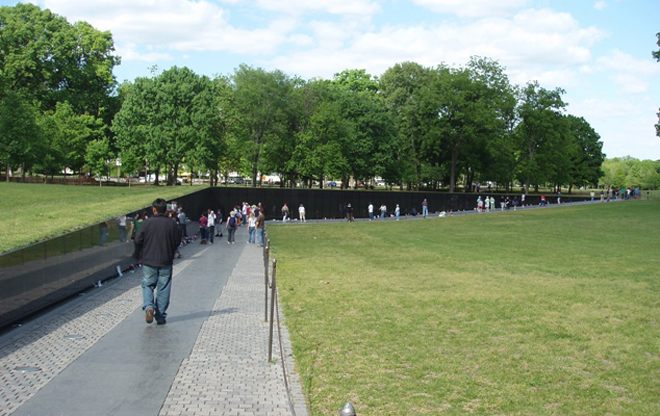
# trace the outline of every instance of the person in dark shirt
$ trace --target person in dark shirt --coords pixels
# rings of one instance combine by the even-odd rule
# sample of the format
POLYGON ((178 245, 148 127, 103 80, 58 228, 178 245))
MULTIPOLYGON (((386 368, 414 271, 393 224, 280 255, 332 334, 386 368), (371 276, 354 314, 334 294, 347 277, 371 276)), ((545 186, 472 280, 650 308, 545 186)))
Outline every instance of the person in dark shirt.
POLYGON ((143 309, 146 315, 146 322, 150 324, 155 318, 159 326, 166 323, 166 311, 169 305, 172 279, 172 267, 175 253, 181 242, 181 234, 176 222, 166 216, 167 202, 160 198, 153 201, 152 208, 154 216, 144 221, 137 233, 134 241, 136 249, 134 255, 138 260, 141 256, 143 267, 143 278, 142 282, 143 294, 143 309), (154 291, 157 292, 154 300, 154 291))

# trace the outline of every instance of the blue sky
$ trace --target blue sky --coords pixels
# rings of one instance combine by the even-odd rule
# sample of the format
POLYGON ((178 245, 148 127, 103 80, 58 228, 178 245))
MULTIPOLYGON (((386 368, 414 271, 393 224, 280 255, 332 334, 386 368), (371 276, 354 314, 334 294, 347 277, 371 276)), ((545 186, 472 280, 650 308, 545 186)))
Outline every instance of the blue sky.
MULTIPOLYGON (((275 0, 35 0, 35 4, 66 17, 71 23, 83 19, 101 30, 111 30, 122 64, 114 70, 119 82, 152 75, 150 69, 155 64, 161 70, 176 66, 186 66, 198 73, 207 75, 230 74, 242 63, 269 70, 278 69, 305 79, 328 78, 345 69, 360 68, 377 77, 397 62, 414 61, 426 66, 435 66, 441 63, 458 66, 466 64, 470 56, 477 55, 495 59, 506 68, 511 82, 521 86, 534 79, 546 88, 563 87, 569 113, 584 117, 601 136, 607 157, 631 156, 641 159, 660 159, 660 139, 654 129, 660 105, 660 65, 651 56, 651 51, 658 49, 655 33, 660 32, 660 1, 650 0, 275 0)), ((0 0, 2 5, 15 5, 15 1, 0 0)))

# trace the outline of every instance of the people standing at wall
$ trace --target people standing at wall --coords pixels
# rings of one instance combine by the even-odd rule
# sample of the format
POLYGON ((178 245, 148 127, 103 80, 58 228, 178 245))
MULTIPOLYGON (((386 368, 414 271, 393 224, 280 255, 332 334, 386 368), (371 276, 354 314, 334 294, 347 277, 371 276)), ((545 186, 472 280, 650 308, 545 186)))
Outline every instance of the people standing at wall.
POLYGON ((595 197, 595 193, 593 190, 590 192, 591 202, 593 202, 595 197))
POLYGON ((395 209, 395 213, 396 219, 398 222, 400 218, 400 208, 399 204, 397 204, 395 209))
MULTIPOLYGON (((176 223, 178 229, 178 220, 176 212, 169 210, 168 209, 166 216, 176 223)), ((175 258, 181 258, 183 257, 180 251, 179 246, 177 246, 175 252, 175 258)), ((179 232, 181 236, 181 231, 179 228, 179 232)))
POLYGON ((382 204, 380 208, 380 213, 381 211, 380 218, 383 219, 386 217, 387 208, 385 204, 382 204))
POLYGON ((374 207, 372 203, 370 202, 369 201, 368 209, 368 213, 370 221, 373 221, 374 219, 374 207))
POLYGON ((201 239, 200 244, 207 244, 207 234, 208 218, 206 212, 202 212, 201 216, 199 220, 199 225, 200 237, 201 239))
POLYGON ((562 195, 561 191, 558 191, 557 196, 557 203, 560 204, 561 204, 561 199, 562 195))
POLYGON ((305 207, 302 205, 304 204, 300 204, 298 211, 299 211, 299 217, 300 221, 305 222, 306 222, 306 218, 305 207))
POLYGON ((234 244, 235 242, 235 234, 238 224, 237 226, 238 221, 236 217, 236 212, 232 211, 229 216, 226 223, 226 228, 228 232, 228 244, 234 244))
POLYGON ((491 196, 490 199, 490 204, 491 210, 495 211, 496 209, 496 202, 494 196, 491 196))
POLYGON ((284 203, 284 204, 281 209, 283 219, 282 220, 283 222, 287 221, 287 220, 289 216, 289 209, 287 203, 284 203))
POLYGON ((223 221, 222 210, 218 209, 215 216, 216 216, 216 237, 221 237, 223 236, 222 229, 222 225, 223 221))
POLYGON ((247 221, 249 213, 249 207, 247 202, 243 202, 242 204, 241 211, 241 218, 246 224, 247 222, 247 221))
POLYGON ((248 223, 248 239, 247 243, 250 244, 255 244, 256 222, 256 218, 254 214, 254 212, 250 212, 247 223, 248 223))
POLYGON ((428 214, 428 204, 427 199, 424 199, 422 203, 423 217, 426 218, 427 218, 428 214))
POLYGON ((211 244, 215 243, 214 242, 215 226, 215 213, 210 209, 208 209, 207 213, 207 217, 208 239, 211 244))
POLYGON ((167 311, 170 301, 170 297, 172 277, 172 266, 175 252, 181 241, 181 236, 177 224, 165 216, 167 204, 165 200, 160 198, 153 201, 152 208, 154 216, 145 221, 140 227, 135 239, 136 250, 133 257, 142 259, 143 271, 142 287, 143 291, 143 307, 146 317, 146 322, 151 324, 155 317, 157 324, 162 325, 166 323, 167 311), (154 291, 157 292, 154 300, 154 291))
MULTIPOLYGON (((265 216, 262 209, 259 209, 258 210, 259 213, 257 217, 256 223, 255 223, 259 247, 263 247, 265 238, 265 216)), ((258 205, 261 208, 261 204, 258 205)))
POLYGON ((479 213, 481 213, 483 210, 483 201, 481 197, 482 196, 478 196, 477 203, 477 208, 479 213))
POLYGON ((354 222, 353 211, 353 209, 350 203, 349 203, 346 208, 346 217, 348 222, 354 222))
POLYGON ((178 219, 179 228, 181 233, 182 237, 183 238, 187 237, 187 225, 188 219, 183 209, 184 208, 179 208, 178 219))

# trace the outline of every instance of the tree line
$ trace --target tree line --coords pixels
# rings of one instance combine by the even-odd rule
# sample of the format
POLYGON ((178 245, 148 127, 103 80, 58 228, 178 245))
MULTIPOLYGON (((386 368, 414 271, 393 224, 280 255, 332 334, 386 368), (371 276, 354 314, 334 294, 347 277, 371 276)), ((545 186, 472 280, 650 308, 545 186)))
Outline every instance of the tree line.
POLYGON ((605 160, 602 168, 603 172, 603 176, 600 180, 600 184, 603 188, 620 189, 660 189, 660 161, 644 160, 640 160, 630 157, 624 157, 622 158, 614 158, 605 160))
POLYGON ((119 63, 110 32, 100 32, 83 22, 69 24, 66 19, 29 4, 0 8, 0 95, 0 159, 8 176, 11 168, 53 176, 66 168, 76 173, 107 174, 110 162, 120 158, 123 174, 153 173, 167 176, 167 184, 176 184, 178 174, 184 171, 213 178, 236 171, 252 179, 253 186, 259 185, 263 175, 277 173, 283 186, 323 186, 328 179, 339 180, 345 188, 351 180, 368 182, 380 177, 385 183, 411 189, 455 189, 476 182, 495 182, 508 190, 513 183, 521 183, 526 191, 547 184, 558 187, 595 186, 603 174, 602 140, 585 119, 567 114, 562 89, 546 89, 534 81, 522 86, 511 85, 504 69, 496 60, 473 56, 465 66, 453 67, 442 64, 428 68, 414 62, 397 63, 377 78, 360 69, 346 70, 329 79, 307 79, 241 64, 232 74, 212 78, 194 73, 191 69, 175 67, 118 85, 111 71, 119 63))

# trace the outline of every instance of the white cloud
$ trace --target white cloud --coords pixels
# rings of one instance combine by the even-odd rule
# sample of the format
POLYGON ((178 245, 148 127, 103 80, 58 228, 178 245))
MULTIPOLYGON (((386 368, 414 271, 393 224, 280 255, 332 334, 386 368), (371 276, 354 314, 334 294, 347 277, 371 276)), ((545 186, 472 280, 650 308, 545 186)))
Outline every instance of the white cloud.
POLYGON ((653 105, 647 100, 632 99, 619 97, 608 99, 603 96, 577 101, 570 106, 570 113, 582 117, 601 135, 604 144, 603 151, 610 157, 629 155, 641 159, 656 159, 660 157, 660 138, 656 136, 654 126, 658 121, 657 114, 657 105, 653 105))
POLYGON ((122 58, 122 60, 131 61, 141 61, 151 63, 155 63, 161 61, 171 61, 174 59, 172 55, 168 53, 164 53, 149 51, 145 53, 138 52, 138 48, 136 44, 132 43, 131 44, 127 44, 117 48, 117 52, 122 58))
POLYGON ((651 59, 645 60, 636 59, 631 55, 618 50, 613 50, 611 55, 602 57, 598 59, 598 63, 606 69, 609 70, 632 72, 644 75, 654 75, 660 73, 660 66, 651 59))
POLYGON ((657 64, 650 60, 639 60, 628 54, 622 52, 618 50, 614 50, 610 55, 601 57, 597 60, 600 70, 610 74, 609 78, 614 84, 618 85, 618 92, 624 94, 642 94, 648 92, 652 78, 660 73, 660 69, 657 64))
POLYGON ((256 0, 256 4, 262 9, 276 12, 296 15, 306 13, 328 13, 338 15, 370 16, 382 10, 376 1, 364 0, 280 0, 276 1, 270 0, 256 0))
POLYGON ((454 14, 461 17, 468 18, 477 18, 489 16, 507 16, 513 11, 527 5, 529 0, 471 0, 467 1, 463 0, 413 0, 413 2, 419 6, 438 13, 454 14))
POLYGON ((92 2, 85 0, 45 0, 44 4, 54 12, 67 17, 69 21, 85 20, 100 30, 111 30, 118 49, 129 50, 128 54, 122 57, 124 61, 135 59, 142 60, 150 60, 149 56, 140 56, 136 48, 129 48, 123 45, 134 44, 149 45, 155 48, 185 51, 227 51, 240 54, 272 54, 286 41, 289 33, 295 26, 294 20, 287 18, 273 20, 265 27, 252 30, 234 27, 229 22, 229 13, 214 3, 206 0, 193 1, 188 0, 99 0, 92 2))
POLYGON ((596 1, 594 5, 594 8, 598 10, 603 10, 605 9, 607 5, 606 1, 602 0, 598 0, 600 1, 596 1))
POLYGON ((315 48, 289 52, 273 60, 270 65, 287 71, 310 77, 327 76, 350 67, 366 68, 371 74, 378 75, 395 63, 409 60, 428 66, 434 66, 443 62, 452 65, 464 65, 472 55, 486 56, 499 60, 506 68, 513 82, 524 83, 532 79, 545 80, 566 87, 577 84, 576 72, 579 68, 589 64, 592 58, 589 46, 605 35, 594 28, 583 29, 570 15, 546 10, 524 10, 510 19, 490 18, 464 23, 443 21, 433 25, 407 26, 385 26, 376 31, 367 31, 344 22, 333 23, 317 22, 310 24, 314 31, 315 48), (545 66, 559 66, 549 70, 545 66))

